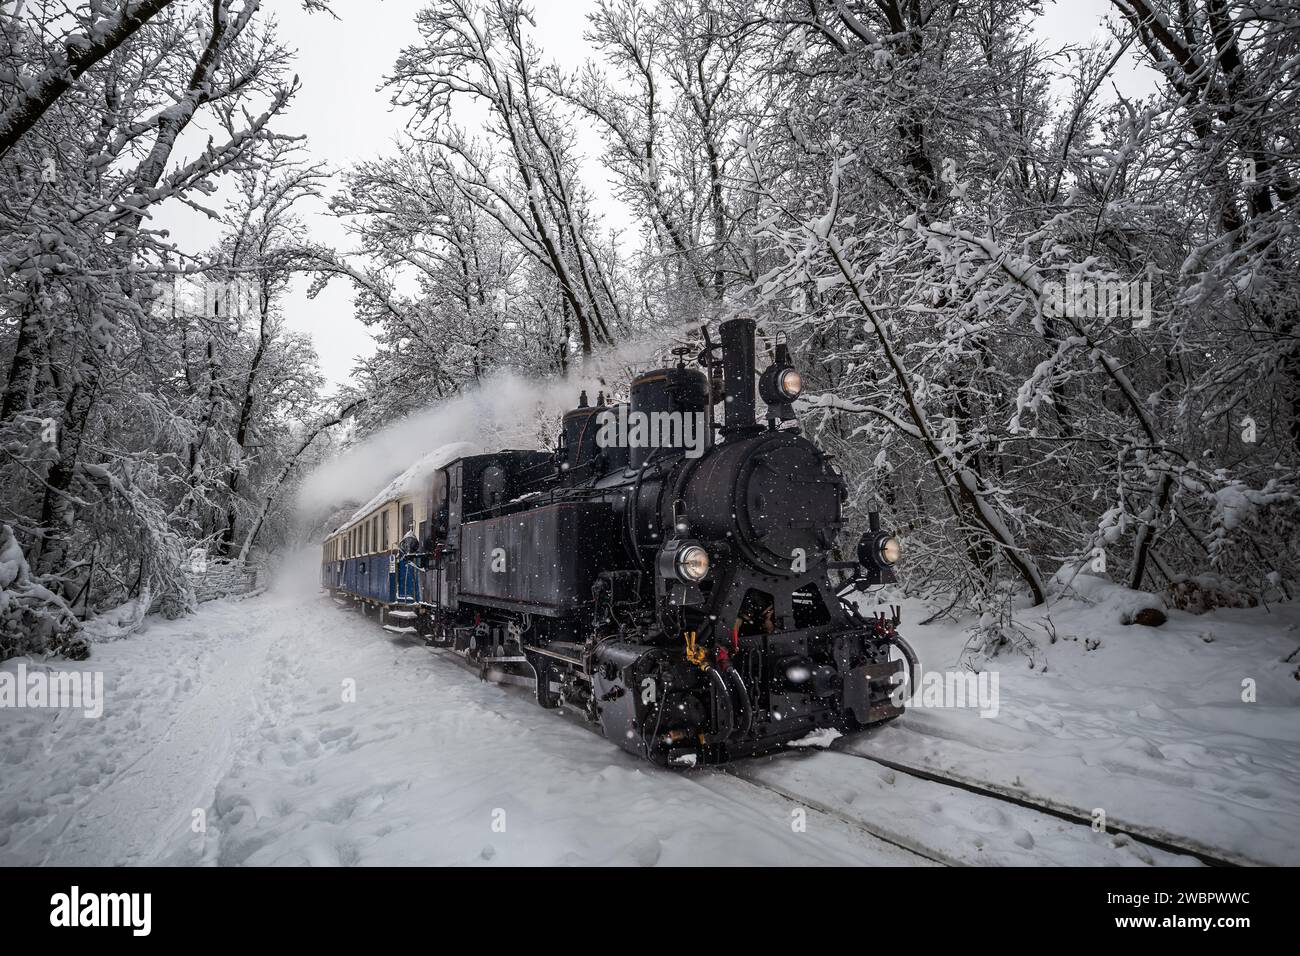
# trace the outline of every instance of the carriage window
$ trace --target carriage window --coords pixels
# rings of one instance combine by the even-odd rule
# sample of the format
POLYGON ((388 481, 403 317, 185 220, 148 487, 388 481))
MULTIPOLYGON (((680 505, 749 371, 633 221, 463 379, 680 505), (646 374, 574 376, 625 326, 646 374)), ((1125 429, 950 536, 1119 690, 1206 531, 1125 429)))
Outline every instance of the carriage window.
POLYGON ((403 504, 401 510, 401 532, 402 536, 413 530, 414 522, 414 508, 413 503, 403 504))
POLYGON ((381 516, 381 550, 388 550, 389 546, 389 512, 386 507, 381 516))

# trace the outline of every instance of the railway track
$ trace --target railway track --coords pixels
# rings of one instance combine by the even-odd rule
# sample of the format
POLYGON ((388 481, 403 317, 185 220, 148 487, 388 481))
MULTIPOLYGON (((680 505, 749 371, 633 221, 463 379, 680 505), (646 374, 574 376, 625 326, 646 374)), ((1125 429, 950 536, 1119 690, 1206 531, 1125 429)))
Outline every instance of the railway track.
MULTIPOLYGON (((1093 816, 1086 810, 1023 791, 1018 791, 955 774, 947 774, 899 762, 892 759, 832 748, 836 753, 868 761, 901 773, 953 787, 966 792, 984 796, 1091 828, 1093 816)), ((1108 817, 1106 823, 1107 832, 1122 834, 1139 843, 1164 852, 1192 857, 1208 866, 1217 867, 1263 866, 1259 862, 1231 852, 1205 846, 1198 841, 1161 830, 1138 826, 1108 817)))
MULTIPOLYGON (((922 822, 914 833, 902 826, 854 812, 827 797, 835 791, 834 781, 845 777, 836 771, 819 775, 826 783, 812 791, 791 784, 809 775, 799 773, 801 766, 817 760, 860 761, 888 774, 900 775, 921 785, 935 784, 949 789, 940 793, 914 784, 908 804, 916 814, 938 814, 937 806, 948 807, 965 802, 963 813, 973 808, 975 818, 999 815, 978 808, 972 797, 986 806, 1010 808, 1015 826, 1028 822, 1059 841, 1062 835, 1081 852, 1095 856, 1098 850, 1124 849, 1127 840, 1145 849, 1151 862, 1176 863, 1181 856, 1211 867, 1257 866, 1262 864, 1232 853, 1204 846, 1193 839, 1108 820, 1103 834, 1093 831, 1093 819, 1087 811, 1026 793, 1015 793, 958 775, 950 775, 832 746, 825 750, 782 754, 764 764, 761 757, 727 766, 722 771, 799 804, 865 830, 873 836, 929 860, 946 865, 962 866, 981 863, 978 853, 954 853, 925 838, 930 828, 922 822), (773 769, 782 764, 788 765, 784 772, 773 769)), ((1078 863, 1103 862, 1099 857, 1078 863)))
POLYGON ((764 790, 807 808, 831 817, 842 823, 866 833, 876 839, 906 851, 922 859, 944 866, 963 866, 963 862, 943 851, 925 846, 922 842, 870 821, 843 812, 814 799, 792 791, 778 784, 757 780, 745 773, 743 767, 729 766, 716 771, 748 784, 764 790))

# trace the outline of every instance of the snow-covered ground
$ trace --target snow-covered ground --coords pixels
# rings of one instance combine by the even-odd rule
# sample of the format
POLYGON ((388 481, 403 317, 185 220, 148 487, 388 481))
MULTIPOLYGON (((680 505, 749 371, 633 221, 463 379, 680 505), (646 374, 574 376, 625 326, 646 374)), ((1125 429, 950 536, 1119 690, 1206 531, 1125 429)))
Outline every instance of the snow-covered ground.
MULTIPOLYGON (((523 690, 484 683, 449 659, 321 598, 308 577, 248 600, 213 602, 185 621, 152 621, 142 634, 96 646, 90 661, 58 667, 104 672, 106 702, 98 720, 70 711, 0 708, 0 863, 11 864, 913 864, 926 862, 893 843, 930 850, 947 862, 1144 865, 1194 862, 1035 813, 890 771, 845 753, 802 750, 721 770, 662 771, 639 762, 569 719, 540 710, 523 690)), ((1271 862, 1300 862, 1299 686, 1281 659, 1299 644, 1296 608, 1173 616, 1163 629, 1115 626, 1094 608, 1072 605, 1056 608, 1057 643, 1044 648, 1048 672, 1029 671, 1020 657, 1001 658, 999 714, 984 720, 973 710, 916 709, 890 727, 835 744, 851 752, 877 753, 1014 786, 1271 862), (1258 703, 1241 703, 1242 678, 1257 679, 1258 703), (1101 634, 1102 646, 1086 651, 1084 637, 1101 634)), ((947 625, 908 629, 928 668, 948 667, 960 649, 960 629, 947 625)), ((2 669, 48 666, 11 660, 2 669)))
POLYGON ((187 620, 153 623, 143 635, 97 646, 90 661, 59 666, 105 672, 104 716, 94 720, 73 712, 0 709, 0 863, 7 864, 678 864, 915 863, 917 858, 834 818, 816 814, 800 833, 791 801, 721 773, 680 774, 653 769, 572 722, 535 706, 529 693, 479 681, 470 670, 311 593, 291 588, 247 600, 214 602, 187 620), (355 702, 344 702, 347 681, 355 682, 355 702))
MULTIPOLYGON (((1049 613, 1057 638, 1051 643, 1042 610, 1023 611, 1016 618, 1038 643, 1047 670, 1030 671, 1025 656, 1004 653, 988 665, 999 675, 999 705, 996 717, 981 717, 975 708, 913 708, 903 719, 842 744, 848 752, 872 755, 999 786, 1086 811, 1102 809, 1112 826, 1126 824, 1183 838, 1257 862, 1300 865, 1300 607, 1295 602, 1269 608, 1221 609, 1200 616, 1171 609, 1160 627, 1120 624, 1130 592, 1092 580, 1084 591, 1092 601, 1058 600, 1049 613)), ((913 603, 905 605, 903 630, 920 655, 923 671, 955 670, 965 639, 962 625, 948 622, 917 626, 930 612, 913 603)))

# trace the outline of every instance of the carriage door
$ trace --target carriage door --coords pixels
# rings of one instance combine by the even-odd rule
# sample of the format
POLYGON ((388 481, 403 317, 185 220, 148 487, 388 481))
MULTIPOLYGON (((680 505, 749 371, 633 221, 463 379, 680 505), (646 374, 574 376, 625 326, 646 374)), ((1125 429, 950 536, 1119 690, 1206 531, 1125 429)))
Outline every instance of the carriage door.
POLYGON ((416 560, 400 546, 405 540, 408 532, 414 528, 414 506, 410 502, 400 505, 399 532, 399 546, 398 553, 392 557, 396 573, 396 591, 397 601, 418 601, 418 585, 416 579, 417 571, 416 560))
POLYGON ((397 569, 397 601, 413 602, 419 600, 419 591, 417 577, 418 571, 417 558, 413 555, 401 555, 392 557, 397 569))

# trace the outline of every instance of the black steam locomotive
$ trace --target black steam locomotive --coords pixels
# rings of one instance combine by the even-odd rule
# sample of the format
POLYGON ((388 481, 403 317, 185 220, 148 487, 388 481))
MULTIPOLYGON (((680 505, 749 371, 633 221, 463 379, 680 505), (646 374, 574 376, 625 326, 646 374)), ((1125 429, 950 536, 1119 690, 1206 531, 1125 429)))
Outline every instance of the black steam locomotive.
POLYGON ((820 728, 850 730, 896 718, 904 662, 890 655, 898 647, 915 681, 916 658, 897 632, 898 614, 863 616, 843 594, 893 580, 899 543, 872 518, 852 562, 833 561, 847 485, 826 454, 799 433, 792 406, 803 385, 783 342, 757 384, 767 408, 766 425, 756 421, 755 323, 745 318, 722 323, 720 350, 705 333, 697 369, 687 367, 683 348, 676 366, 643 373, 631 383, 629 403, 586 402, 564 415, 556 453, 510 450, 431 462, 425 482, 399 482, 326 540, 321 581, 338 599, 378 608, 387 622, 404 622, 434 645, 453 648, 497 676, 534 684, 539 705, 576 707, 623 748, 663 764, 710 763, 767 750, 820 728), (721 426, 713 420, 717 403, 725 406, 721 426))

